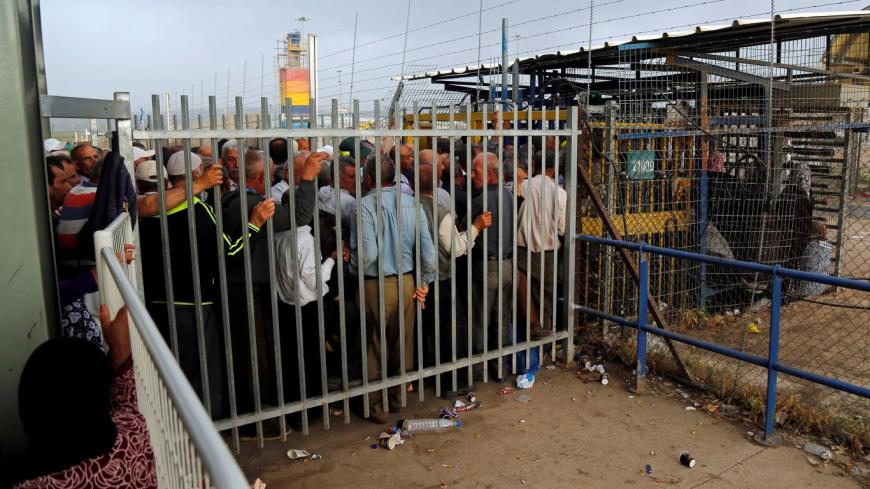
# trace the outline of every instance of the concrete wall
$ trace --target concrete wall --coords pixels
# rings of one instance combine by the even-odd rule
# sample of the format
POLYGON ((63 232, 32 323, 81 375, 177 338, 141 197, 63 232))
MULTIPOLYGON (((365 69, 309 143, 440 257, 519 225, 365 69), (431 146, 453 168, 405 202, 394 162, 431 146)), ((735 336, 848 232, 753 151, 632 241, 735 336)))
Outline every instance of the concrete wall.
POLYGON ((0 3, 0 98, 3 108, 0 112, 0 192, 3 200, 0 211, 0 309, 2 316, 0 323, 0 451, 0 469, 8 469, 24 449, 24 436, 20 427, 17 406, 17 388, 21 370, 31 351, 46 339, 57 324, 57 303, 51 247, 50 220, 41 142, 42 136, 37 83, 36 54, 33 39, 31 2, 27 0, 9 0, 0 3))

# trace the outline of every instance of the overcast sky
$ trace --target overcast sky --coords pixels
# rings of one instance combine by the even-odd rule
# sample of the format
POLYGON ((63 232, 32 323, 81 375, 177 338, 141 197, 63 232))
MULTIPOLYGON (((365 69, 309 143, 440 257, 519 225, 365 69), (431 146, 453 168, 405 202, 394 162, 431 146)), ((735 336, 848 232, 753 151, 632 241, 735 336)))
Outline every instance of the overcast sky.
MULTIPOLYGON (((246 107, 256 107, 261 94, 275 98, 277 94, 275 67, 276 41, 300 25, 294 18, 310 17, 303 30, 319 34, 321 101, 340 96, 347 101, 350 80, 355 12, 359 15, 355 70, 354 97, 363 100, 381 99, 396 86, 390 78, 400 74, 408 0, 385 0, 374 2, 341 0, 297 1, 263 0, 152 0, 133 2, 120 0, 41 0, 43 31, 49 94, 110 99, 114 91, 131 91, 134 112, 151 112, 150 94, 191 95, 191 109, 201 109, 205 95, 216 94, 221 108, 227 95, 227 70, 230 96, 242 95, 243 86, 246 107)), ((500 57, 501 18, 510 19, 510 56, 530 56, 538 53, 577 48, 589 42, 589 1, 547 0, 483 0, 481 59, 486 62, 500 57)), ((659 33, 665 30, 684 30, 700 24, 717 23, 740 17, 765 18, 770 6, 758 0, 598 0, 594 10, 593 45, 639 33, 659 33)), ((477 63, 478 56, 478 0, 411 0, 405 73, 477 63)), ((778 12, 860 10, 869 0, 851 1, 818 0, 778 0, 778 12)))

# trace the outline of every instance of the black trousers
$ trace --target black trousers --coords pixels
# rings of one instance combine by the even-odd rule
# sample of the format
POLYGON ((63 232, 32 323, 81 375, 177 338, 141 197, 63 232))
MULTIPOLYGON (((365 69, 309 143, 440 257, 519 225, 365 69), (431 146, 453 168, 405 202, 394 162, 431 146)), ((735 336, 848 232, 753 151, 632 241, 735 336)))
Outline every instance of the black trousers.
POLYGON ((230 285, 228 292, 228 307, 230 315, 230 329, 232 342, 233 368, 237 409, 240 414, 254 412, 254 372, 252 348, 248 318, 248 314, 252 316, 254 324, 254 345, 253 350, 256 354, 256 367, 262 405, 277 405, 277 388, 275 380, 275 362, 272 317, 269 288, 263 285, 254 285, 252 289, 253 295, 253 311, 248 311, 246 300, 245 286, 230 285))
MULTIPOLYGON (((221 345, 219 329, 214 307, 210 305, 202 305, 203 337, 205 345, 205 362, 210 405, 213 419, 220 419, 226 416, 226 394, 224 354, 221 345)), ((191 385, 205 405, 203 389, 204 383, 201 370, 201 363, 195 306, 177 305, 174 309, 178 344, 178 363, 191 385)), ((148 310, 171 349, 171 327, 170 329, 166 304, 158 303, 148 303, 148 310)))

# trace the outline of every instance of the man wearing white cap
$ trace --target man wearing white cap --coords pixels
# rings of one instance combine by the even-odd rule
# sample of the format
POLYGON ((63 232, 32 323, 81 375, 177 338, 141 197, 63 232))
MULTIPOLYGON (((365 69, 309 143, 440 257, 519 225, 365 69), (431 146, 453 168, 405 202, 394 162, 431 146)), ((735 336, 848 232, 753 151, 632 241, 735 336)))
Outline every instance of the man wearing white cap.
POLYGON ((53 138, 48 139, 44 140, 44 151, 45 155, 50 155, 52 152, 65 150, 65 146, 62 142, 58 140, 53 138))
MULTIPOLYGON (((185 178, 185 151, 180 151, 171 155, 168 160, 166 168, 170 183, 175 187, 184 186, 185 178)), ((190 164, 192 179, 197 179, 202 173, 201 169, 202 161, 198 154, 190 153, 190 164)))
POLYGON ((133 149, 133 156, 134 168, 138 168, 140 164, 148 160, 152 159, 155 154, 155 150, 147 150, 134 146, 133 149))
MULTIPOLYGON (((154 160, 146 160, 138 165, 135 170, 135 174, 138 192, 141 195, 148 195, 158 193, 158 187, 157 162, 154 160)), ((166 179, 166 175, 164 172, 164 183, 166 179)))

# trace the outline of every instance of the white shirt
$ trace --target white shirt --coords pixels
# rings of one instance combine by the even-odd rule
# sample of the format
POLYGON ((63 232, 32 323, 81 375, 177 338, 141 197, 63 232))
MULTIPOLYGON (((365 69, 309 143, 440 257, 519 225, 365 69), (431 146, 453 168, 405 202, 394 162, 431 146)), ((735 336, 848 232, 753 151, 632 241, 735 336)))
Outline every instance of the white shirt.
MULTIPOLYGON (((331 186, 324 186, 319 189, 318 194, 319 210, 335 215, 335 189, 331 186)), ((355 216, 356 212, 356 200, 346 189, 340 189, 339 196, 341 208, 342 220, 343 221, 350 217, 355 216)))
POLYGON ((400 186, 401 192, 413 196, 414 192, 410 185, 409 180, 404 174, 400 174, 400 186))
POLYGON ((517 246, 526 247, 534 253, 553 250, 559 248, 559 242, 554 235, 554 230, 560 236, 564 236, 565 230, 567 199, 567 192, 556 184, 552 178, 543 175, 539 175, 532 178, 522 185, 524 200, 517 214, 518 227, 517 238, 517 246))
POLYGON ((276 204, 280 204, 283 194, 289 189, 289 185, 286 181, 282 180, 271 187, 271 195, 276 204))
MULTIPOLYGON (((298 290, 299 305, 303 306, 318 299, 317 290, 315 243, 310 226, 299 226, 295 232, 297 243, 297 255, 295 260, 292 253, 292 246, 293 230, 275 233, 276 247, 276 257, 277 293, 280 300, 288 304, 296 304, 294 294, 294 286, 298 290), (300 270, 295 270, 298 262, 300 270)), ((326 283, 330 278, 335 262, 331 257, 327 257, 321 264, 321 289, 322 295, 326 295, 329 289, 326 283)))

